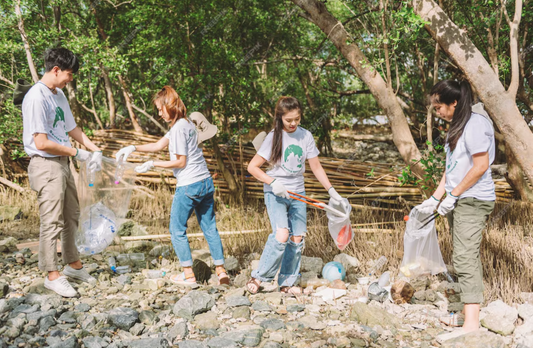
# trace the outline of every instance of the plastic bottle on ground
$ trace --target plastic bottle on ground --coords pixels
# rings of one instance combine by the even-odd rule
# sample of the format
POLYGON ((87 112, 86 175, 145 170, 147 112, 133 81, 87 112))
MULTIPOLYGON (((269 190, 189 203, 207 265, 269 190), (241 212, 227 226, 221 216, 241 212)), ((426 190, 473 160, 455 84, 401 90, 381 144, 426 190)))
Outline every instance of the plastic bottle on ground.
POLYGON ((166 271, 160 270, 143 270, 143 272, 142 272, 145 277, 149 279, 155 279, 162 278, 166 275, 166 271))
POLYGON ((114 257, 109 257, 108 262, 109 265, 111 270, 115 273, 117 272, 116 267, 117 269, 116 262, 116 261, 114 257))
POLYGON ((133 253, 129 254, 130 261, 131 260, 135 262, 140 261, 145 261, 145 254, 143 253, 133 253))
POLYGON ((131 267, 128 265, 123 265, 125 266, 120 266, 116 267, 116 273, 119 274, 130 273, 131 271, 131 267))
POLYGON ((383 288, 384 288, 390 285, 390 272, 386 271, 380 277, 378 281, 378 285, 383 288))
POLYGON ((371 275, 382 269, 384 267, 388 260, 385 256, 381 256, 374 264, 371 269, 369 273, 369 275, 371 275))

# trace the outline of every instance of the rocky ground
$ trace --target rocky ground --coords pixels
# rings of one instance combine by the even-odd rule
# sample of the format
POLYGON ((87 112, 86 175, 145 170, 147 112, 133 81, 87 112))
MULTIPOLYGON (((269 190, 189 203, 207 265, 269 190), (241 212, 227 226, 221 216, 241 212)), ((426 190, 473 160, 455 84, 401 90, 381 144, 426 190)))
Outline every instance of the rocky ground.
MULTIPOLYGON (((457 284, 439 280, 435 277, 423 277, 410 280, 414 294, 407 304, 396 304, 387 298, 382 302, 372 300, 368 302, 367 286, 357 283, 358 261, 342 253, 335 258, 345 266, 348 275, 346 281, 330 283, 319 277, 323 266, 321 258, 303 257, 301 282, 312 294, 295 297, 282 296, 274 284, 263 283, 263 290, 254 296, 244 292, 244 285, 259 256, 253 253, 240 262, 235 257, 227 257, 227 267, 232 275, 232 286, 217 286, 217 278, 213 274, 206 284, 190 287, 173 285, 167 278, 146 279, 146 268, 167 269, 169 274, 177 272, 179 265, 159 256, 166 251, 160 247, 146 254, 146 262, 134 264, 132 272, 125 274, 114 274, 108 267, 106 257, 117 253, 112 252, 83 259, 85 266, 96 279, 94 284, 70 282, 79 291, 79 298, 63 298, 45 289, 43 275, 37 268, 37 256, 28 249, 17 250, 14 238, 0 240, 0 348, 40 346, 63 347, 128 347, 151 348, 177 346, 181 348, 266 347, 462 347, 533 347, 533 305, 525 304, 511 306, 499 301, 488 304, 482 311, 483 330, 439 343, 438 335, 452 330, 439 322, 439 318, 461 308, 457 284)), ((195 258, 209 262, 209 252, 195 251, 195 258)))

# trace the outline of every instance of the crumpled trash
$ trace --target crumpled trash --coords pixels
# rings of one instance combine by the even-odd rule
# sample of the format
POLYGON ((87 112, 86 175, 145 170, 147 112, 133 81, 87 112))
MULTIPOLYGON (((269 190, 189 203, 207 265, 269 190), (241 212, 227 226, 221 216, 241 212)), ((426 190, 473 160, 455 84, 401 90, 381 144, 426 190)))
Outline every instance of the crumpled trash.
POLYGON ((329 288, 325 288, 325 289, 319 291, 312 295, 314 296, 321 297, 324 301, 333 300, 341 297, 347 294, 347 290, 329 288))
POLYGON ((378 282, 372 282, 368 288, 368 299, 380 302, 383 302, 388 296, 388 291, 384 288, 380 286, 378 282))

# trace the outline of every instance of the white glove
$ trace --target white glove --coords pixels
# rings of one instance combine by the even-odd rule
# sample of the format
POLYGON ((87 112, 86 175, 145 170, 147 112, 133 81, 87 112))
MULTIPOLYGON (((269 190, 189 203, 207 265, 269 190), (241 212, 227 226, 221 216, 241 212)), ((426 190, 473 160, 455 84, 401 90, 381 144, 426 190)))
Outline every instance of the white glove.
POLYGON ((425 214, 430 214, 434 212, 438 205, 440 201, 438 200, 432 195, 431 197, 415 207, 420 213, 425 214))
POLYGON ((345 199, 339 194, 338 193, 333 187, 330 187, 328 191, 331 199, 340 203, 342 206, 345 212, 348 211, 347 203, 345 199))
POLYGON ((102 160, 103 154, 102 156, 102 151, 97 151, 93 152, 91 157, 88 163, 88 168, 89 166, 90 170, 96 171, 100 171, 102 167, 102 160))
POLYGON ((130 145, 121 149, 115 154, 117 164, 121 159, 122 155, 123 156, 122 161, 125 162, 126 162, 129 155, 135 151, 136 151, 136 147, 134 145, 130 145))
POLYGON ((438 213, 443 216, 447 215, 450 212, 455 208, 455 205, 458 199, 458 197, 454 196, 450 193, 448 193, 446 197, 437 210, 438 213))
POLYGON ((77 152, 74 158, 81 162, 84 162, 91 158, 92 155, 91 152, 81 149, 77 149, 76 148, 77 152))
POLYGON ((275 179, 274 180, 274 181, 270 183, 270 185, 272 188, 272 192, 277 196, 288 199, 290 198, 289 194, 287 191, 287 190, 283 184, 275 179))
POLYGON ((153 168, 154 168, 154 161, 152 160, 150 160, 136 167, 135 168, 135 172, 138 173, 145 173, 149 171, 153 168))

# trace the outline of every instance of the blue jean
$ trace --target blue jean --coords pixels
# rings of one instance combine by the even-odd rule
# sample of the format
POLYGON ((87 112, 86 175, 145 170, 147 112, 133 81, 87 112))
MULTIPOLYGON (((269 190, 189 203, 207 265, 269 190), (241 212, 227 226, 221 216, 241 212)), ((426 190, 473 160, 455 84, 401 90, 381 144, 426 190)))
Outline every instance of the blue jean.
MULTIPOLYGON (((291 199, 287 199, 276 196, 271 192, 265 192, 265 203, 273 231, 269 236, 261 257, 258 268, 252 272, 252 277, 261 281, 272 281, 279 269, 278 283, 280 287, 293 286, 299 278, 299 274, 301 261, 301 255, 304 248, 304 237, 307 230, 306 204, 297 200, 291 199), (276 233, 278 229, 289 229, 289 239, 285 242, 281 242, 276 239, 276 233), (302 236, 302 242, 296 243, 290 239, 294 236, 302 236)), ((306 192, 297 192, 303 196, 306 192)))
POLYGON ((191 267, 193 263, 190 247, 186 234, 187 226, 187 222, 194 210, 209 247, 215 265, 224 265, 224 260, 222 243, 216 225, 214 209, 214 187, 212 178, 211 177, 186 186, 177 187, 171 209, 170 225, 169 228, 174 249, 180 261, 181 267, 191 267))

